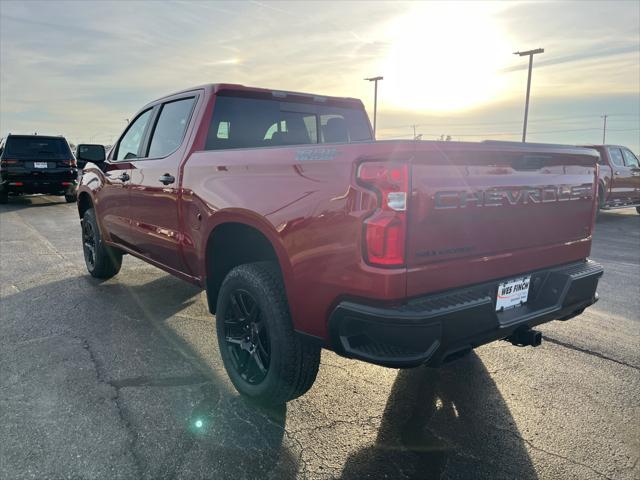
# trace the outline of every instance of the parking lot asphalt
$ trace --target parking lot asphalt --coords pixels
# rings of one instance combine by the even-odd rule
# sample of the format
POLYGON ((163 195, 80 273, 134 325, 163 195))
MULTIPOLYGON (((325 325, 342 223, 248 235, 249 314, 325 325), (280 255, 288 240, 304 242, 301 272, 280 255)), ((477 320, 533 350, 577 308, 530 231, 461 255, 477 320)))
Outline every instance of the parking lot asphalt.
POLYGON ((128 255, 118 276, 106 282, 90 278, 84 267, 76 208, 59 197, 16 198, 0 208, 0 479, 105 479, 227 479, 343 478, 348 479, 476 479, 640 479, 640 215, 630 209, 601 214, 597 225, 592 257, 606 266, 599 290, 601 300, 577 319, 541 326, 545 340, 540 348, 518 348, 504 342, 492 343, 440 369, 419 368, 400 371, 369 365, 324 352, 318 380, 308 394, 280 408, 264 410, 245 402, 232 388, 221 365, 215 337, 215 319, 206 310, 205 293, 128 255))

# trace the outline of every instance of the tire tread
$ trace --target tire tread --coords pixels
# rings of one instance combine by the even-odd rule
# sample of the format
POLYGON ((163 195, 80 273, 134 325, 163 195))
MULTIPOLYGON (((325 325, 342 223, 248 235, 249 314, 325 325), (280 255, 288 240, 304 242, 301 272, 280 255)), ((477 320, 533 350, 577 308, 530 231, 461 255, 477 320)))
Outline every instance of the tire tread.
POLYGON ((259 285, 269 300, 269 305, 274 311, 277 320, 273 326, 278 331, 268 332, 272 335, 280 336, 281 343, 284 347, 271 352, 272 364, 274 355, 279 355, 279 364, 283 366, 276 381, 270 382, 267 389, 256 399, 264 403, 273 404, 280 404, 299 397, 310 389, 316 378, 319 367, 321 349, 301 338, 293 329, 285 290, 278 266, 272 262, 258 262, 249 264, 244 264, 234 268, 225 279, 225 282, 239 276, 245 280, 252 279, 252 283, 259 285))

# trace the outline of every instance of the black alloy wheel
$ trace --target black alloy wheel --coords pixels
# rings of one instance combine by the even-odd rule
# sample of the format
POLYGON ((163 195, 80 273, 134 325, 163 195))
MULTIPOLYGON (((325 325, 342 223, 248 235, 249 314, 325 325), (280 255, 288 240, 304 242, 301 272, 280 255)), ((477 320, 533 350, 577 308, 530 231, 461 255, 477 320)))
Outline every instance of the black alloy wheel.
POLYGON ((96 219, 94 210, 90 207, 83 215, 81 220, 82 238, 82 244, 86 267, 88 271, 93 277, 103 279, 111 278, 119 272, 122 262, 122 252, 104 244, 96 219))
POLYGON ((218 292, 207 292, 217 295, 216 320, 216 333, 222 361, 231 381, 240 394, 262 405, 279 405, 300 396, 309 390, 315 381, 320 361, 320 345, 307 340, 294 330, 281 271, 276 262, 264 261, 238 265, 226 275, 218 292))
POLYGON ((95 269, 96 259, 96 236, 93 227, 92 223, 88 221, 82 221, 82 235, 83 249, 85 260, 87 266, 90 271, 95 269))
POLYGON ((241 378, 251 385, 258 385, 266 378, 270 364, 270 340, 266 322, 263 321, 261 309, 255 298, 246 290, 240 288, 233 291, 228 297, 228 304, 225 310, 224 327, 225 341, 234 367, 241 378))

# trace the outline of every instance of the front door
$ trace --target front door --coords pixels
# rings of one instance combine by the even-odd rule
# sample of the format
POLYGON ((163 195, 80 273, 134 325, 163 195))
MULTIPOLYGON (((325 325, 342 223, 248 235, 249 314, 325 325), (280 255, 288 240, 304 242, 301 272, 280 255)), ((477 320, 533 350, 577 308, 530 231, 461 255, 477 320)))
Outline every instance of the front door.
POLYGON ((189 123, 196 100, 192 93, 191 96, 173 99, 155 107, 157 111, 155 124, 150 133, 146 148, 146 158, 132 162, 130 189, 130 208, 133 242, 138 252, 153 261, 180 272, 186 273, 181 246, 182 236, 179 214, 179 170, 180 162, 185 153, 189 123))
POLYGON ((104 165, 105 179, 103 187, 97 194, 97 203, 96 208, 100 210, 101 226, 108 239, 113 242, 127 247, 132 248, 129 183, 131 178, 132 160, 138 156, 151 118, 152 109, 148 109, 136 117, 127 128, 108 159, 104 165))

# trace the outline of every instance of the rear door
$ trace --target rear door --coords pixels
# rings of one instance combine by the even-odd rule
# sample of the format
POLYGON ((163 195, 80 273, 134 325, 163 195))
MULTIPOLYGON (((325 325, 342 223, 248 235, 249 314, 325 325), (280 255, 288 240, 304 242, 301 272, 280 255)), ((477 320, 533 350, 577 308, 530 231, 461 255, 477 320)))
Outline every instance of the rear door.
POLYGON ((103 187, 97 193, 98 206, 102 227, 108 235, 111 241, 120 244, 129 248, 133 248, 131 226, 129 184, 131 177, 132 161, 140 156, 143 145, 143 141, 148 131, 152 114, 152 109, 147 109, 138 115, 129 125, 120 139, 110 153, 110 157, 104 165, 104 171, 105 179, 103 187))
POLYGON ((610 193, 610 198, 614 203, 627 203, 631 202, 635 194, 635 184, 634 171, 632 167, 626 166, 622 148, 618 146, 608 146, 607 151, 610 159, 612 170, 612 177, 610 193))
POLYGON ((186 272, 180 245, 182 237, 179 214, 179 169, 181 160, 185 155, 187 135, 191 118, 198 98, 198 93, 192 93, 175 97, 154 106, 155 115, 144 148, 143 158, 132 161, 130 188, 130 207, 132 244, 136 251, 147 258, 177 271, 186 272))

